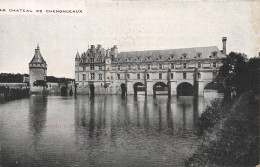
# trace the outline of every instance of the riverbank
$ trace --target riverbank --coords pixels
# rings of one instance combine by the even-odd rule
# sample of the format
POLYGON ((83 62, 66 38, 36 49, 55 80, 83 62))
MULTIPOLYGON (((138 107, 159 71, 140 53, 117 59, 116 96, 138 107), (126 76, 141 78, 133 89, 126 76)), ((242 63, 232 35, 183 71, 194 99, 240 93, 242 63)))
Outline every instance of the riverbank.
POLYGON ((0 102, 14 100, 20 99, 26 97, 30 96, 29 95, 29 88, 12 88, 0 87, 0 102))
POLYGON ((190 166, 242 166, 240 167, 254 166, 258 164, 258 159, 259 155, 258 148, 258 140, 259 113, 258 109, 259 103, 256 96, 252 92, 243 94, 237 99, 227 102, 218 99, 211 102, 211 105, 209 105, 199 119, 198 123, 200 139, 200 144, 197 150, 193 155, 193 156, 186 160, 185 165, 190 166))

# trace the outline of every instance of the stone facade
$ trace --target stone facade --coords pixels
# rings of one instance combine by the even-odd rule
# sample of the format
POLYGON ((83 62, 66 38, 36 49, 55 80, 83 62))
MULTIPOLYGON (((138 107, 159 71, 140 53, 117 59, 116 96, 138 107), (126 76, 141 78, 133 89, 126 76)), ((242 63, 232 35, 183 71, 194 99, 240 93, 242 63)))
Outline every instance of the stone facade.
POLYGON ((158 50, 123 52, 119 53, 116 44, 113 48, 105 50, 100 44, 96 48, 93 44, 87 51, 82 53, 81 55, 77 52, 75 60, 75 80, 77 87, 77 93, 82 94, 90 94, 90 85, 94 85, 95 89, 94 90, 95 94, 121 94, 124 87, 126 88, 128 94, 134 94, 135 90, 135 87, 140 87, 136 89, 143 90, 148 95, 152 95, 157 90, 167 91, 171 95, 177 95, 178 86, 183 83, 187 83, 194 87, 196 86, 198 96, 203 94, 204 87, 213 80, 222 64, 222 60, 226 57, 224 53, 226 53, 226 39, 224 36, 223 41, 223 51, 221 51, 215 46, 178 49, 158 50))

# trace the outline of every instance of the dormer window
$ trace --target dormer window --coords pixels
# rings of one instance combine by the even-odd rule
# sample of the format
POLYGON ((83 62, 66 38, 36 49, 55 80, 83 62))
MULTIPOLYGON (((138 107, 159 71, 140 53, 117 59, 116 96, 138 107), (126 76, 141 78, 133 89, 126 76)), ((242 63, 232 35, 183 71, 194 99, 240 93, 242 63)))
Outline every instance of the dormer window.
POLYGON ((201 58, 202 53, 198 52, 200 53, 197 53, 197 57, 200 58, 201 58))
POLYGON ((216 57, 217 56, 217 52, 215 51, 213 52, 212 53, 213 57, 216 57))
POLYGON ((118 70, 122 69, 121 68, 119 64, 118 66, 118 70))
POLYGON ((94 58, 90 58, 90 62, 93 63, 94 63, 94 58))
POLYGON ((129 61, 132 59, 128 58, 129 61))

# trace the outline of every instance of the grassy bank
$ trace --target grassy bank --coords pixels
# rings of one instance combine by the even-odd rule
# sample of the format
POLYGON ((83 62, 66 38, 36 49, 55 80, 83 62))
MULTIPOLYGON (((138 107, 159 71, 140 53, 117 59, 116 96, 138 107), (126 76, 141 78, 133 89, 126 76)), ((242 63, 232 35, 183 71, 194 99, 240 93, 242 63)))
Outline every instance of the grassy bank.
POLYGON ((201 142, 197 150, 193 155, 193 156, 186 160, 186 166, 226 166, 247 167, 254 166, 258 164, 258 159, 259 155, 258 148, 258 136, 259 116, 258 103, 259 103, 253 93, 243 93, 239 98, 229 102, 225 102, 219 99, 212 101, 210 106, 207 107, 202 115, 199 119, 198 124, 199 129, 198 134, 201 138, 200 142, 201 142))
POLYGON ((10 88, 0 87, 0 102, 14 100, 24 98, 24 97, 28 97, 29 95, 29 88, 10 88))

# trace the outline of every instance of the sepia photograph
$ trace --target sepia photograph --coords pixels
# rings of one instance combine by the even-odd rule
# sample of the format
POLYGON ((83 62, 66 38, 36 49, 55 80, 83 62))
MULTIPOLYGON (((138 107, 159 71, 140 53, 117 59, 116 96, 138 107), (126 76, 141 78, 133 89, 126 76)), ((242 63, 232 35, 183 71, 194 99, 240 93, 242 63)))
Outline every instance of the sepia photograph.
POLYGON ((260 166, 260 30, 260 0, 96 0, 0 0, 0 167, 164 167, 249 167, 260 166))

